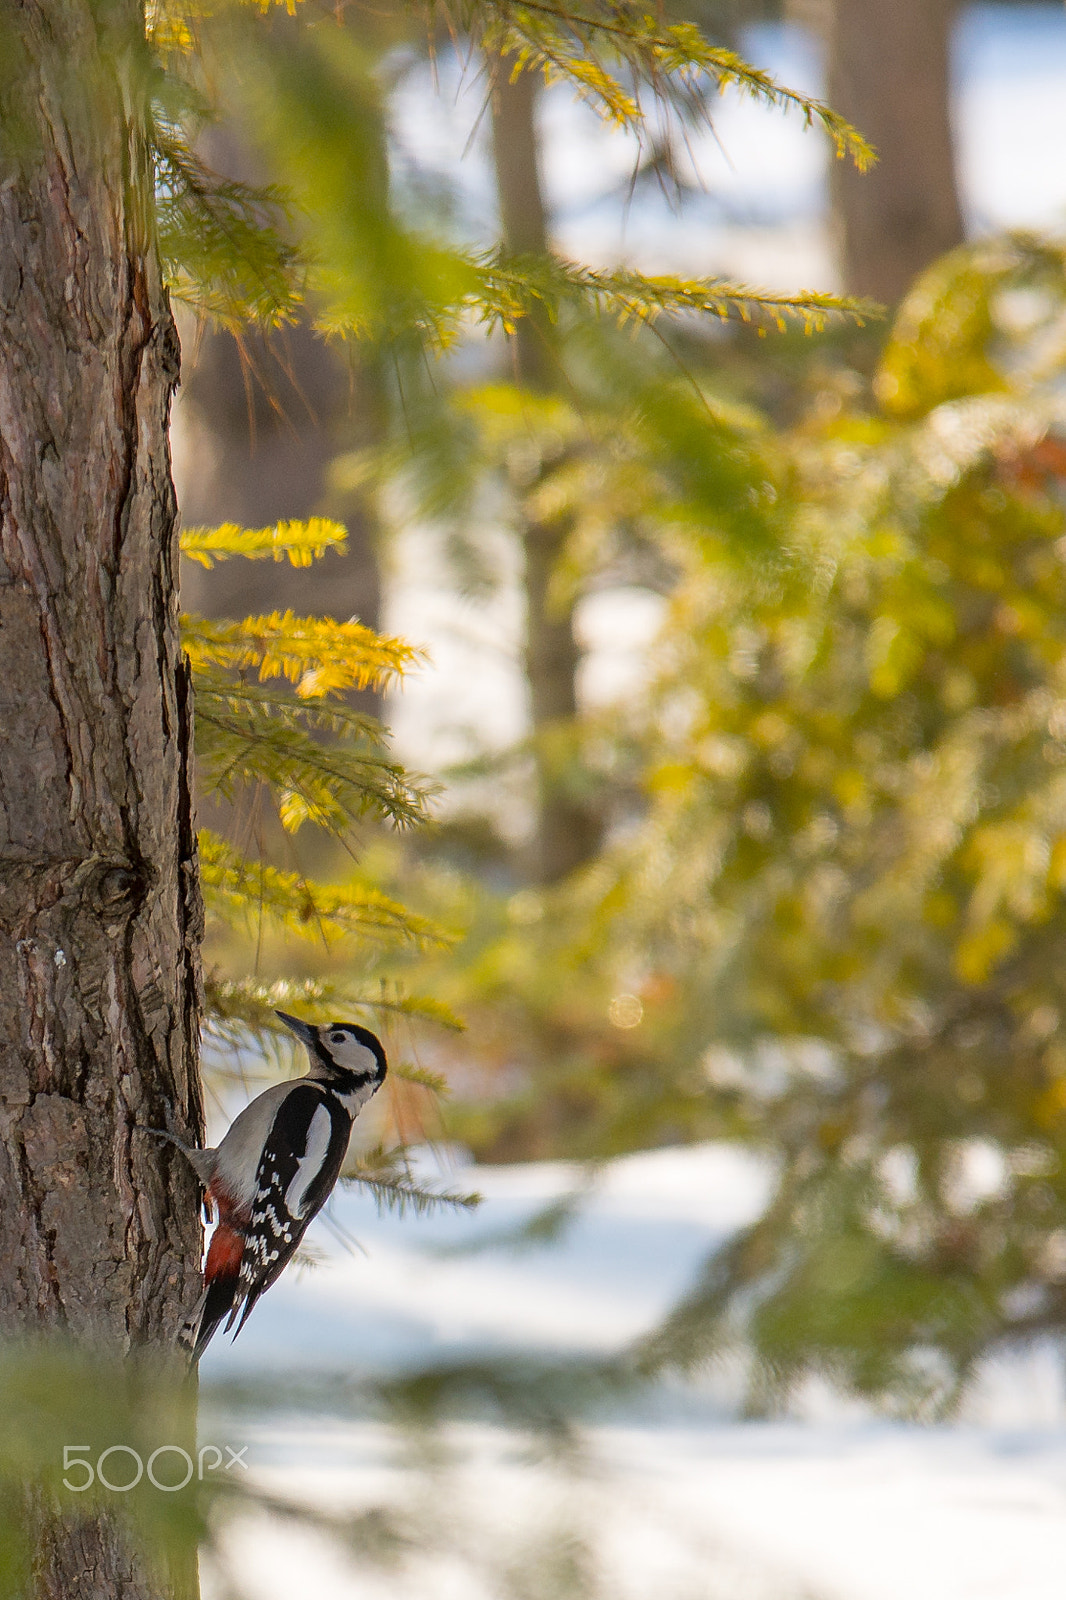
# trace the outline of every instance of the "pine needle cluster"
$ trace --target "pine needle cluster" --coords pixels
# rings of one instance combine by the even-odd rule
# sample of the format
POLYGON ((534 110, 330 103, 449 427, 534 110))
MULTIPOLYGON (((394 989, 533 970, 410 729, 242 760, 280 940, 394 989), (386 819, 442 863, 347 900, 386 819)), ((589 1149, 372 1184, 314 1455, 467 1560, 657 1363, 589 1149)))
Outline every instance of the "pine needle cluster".
MULTIPOLYGON (((401 830, 426 821, 427 789, 392 757, 377 719, 355 710, 344 697, 352 691, 391 685, 419 656, 402 640, 381 637, 359 623, 298 617, 287 611, 230 622, 185 616, 182 637, 193 669, 197 771, 202 794, 209 802, 225 802, 235 816, 242 804, 269 808, 282 835, 292 837, 308 826, 350 845, 356 825, 368 819, 401 830)), ((201 880, 210 919, 261 941, 265 930, 329 947, 355 941, 362 952, 440 943, 442 930, 400 905, 355 871, 343 883, 318 881, 299 869, 282 867, 210 827, 199 835, 201 880)), ((428 1016, 453 1024, 441 1006, 404 996, 399 987, 308 981, 272 983, 212 974, 206 988, 209 1025, 228 1038, 260 1033, 272 1026, 272 1012, 299 996, 307 1008, 325 1016, 329 1007, 428 1016)), ((342 546, 343 529, 315 518, 252 531, 230 525, 184 532, 183 553, 204 563, 239 558, 285 560, 300 566, 327 548, 342 546)))
MULTIPOLYGON (((526 259, 470 250, 420 225, 389 204, 382 179, 386 109, 369 60, 337 24, 279 32, 256 4, 232 1, 209 8, 170 3, 155 8, 149 37, 156 59, 152 102, 160 248, 173 293, 200 316, 237 334, 246 326, 278 327, 307 311, 325 334, 441 351, 471 322, 508 328, 546 308, 553 317, 567 306, 628 321, 650 321, 667 311, 820 327, 830 313, 861 319, 872 309, 861 302, 813 293, 784 296, 717 279, 656 277, 629 269, 597 270, 556 257, 526 259), (213 173, 195 144, 215 115, 210 86, 218 61, 237 51, 245 61, 247 112, 257 136, 273 147, 289 180, 286 187, 248 185, 213 173)), ((490 77, 532 70, 568 86, 613 125, 646 139, 650 102, 683 125, 709 121, 714 96, 733 90, 824 129, 837 156, 865 168, 875 156, 862 136, 826 104, 784 85, 710 40, 691 22, 669 23, 639 4, 586 0, 577 5, 518 4, 513 0, 463 0, 396 8, 391 25, 415 41, 420 31, 433 49, 441 32, 489 66, 490 77)))

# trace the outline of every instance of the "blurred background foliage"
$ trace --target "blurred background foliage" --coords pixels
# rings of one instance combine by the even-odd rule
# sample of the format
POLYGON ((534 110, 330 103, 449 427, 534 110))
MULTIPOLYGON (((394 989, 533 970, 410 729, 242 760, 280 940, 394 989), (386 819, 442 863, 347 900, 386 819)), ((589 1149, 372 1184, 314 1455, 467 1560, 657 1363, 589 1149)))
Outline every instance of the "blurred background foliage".
MULTIPOLYGON (((534 104, 539 80, 561 80, 642 144, 649 99, 661 116, 696 123, 716 82, 820 123, 841 155, 868 164, 866 142, 827 106, 776 82, 686 20, 658 20, 636 8, 533 12, 493 6, 448 19, 318 11, 260 15, 238 5, 206 10, 161 5, 150 17, 161 248, 175 301, 194 316, 183 501, 190 610, 184 630, 197 690, 209 1044, 264 1047, 275 1024, 263 1001, 370 1013, 379 1026, 414 1015, 457 1029, 457 1013, 403 983, 401 949, 446 945, 458 930, 417 913, 381 887, 374 853, 375 823, 401 830, 425 823, 428 787, 391 759, 378 717, 382 692, 418 658, 411 646, 376 634, 388 488, 413 468, 453 519, 480 494, 507 455, 531 596, 530 680, 539 706, 532 749, 538 789, 537 873, 555 880, 583 861, 596 842, 571 794, 577 655, 572 626, 577 570, 557 618, 558 566, 573 540, 580 483, 559 499, 564 459, 574 472, 597 471, 583 434, 597 409, 602 430, 614 426, 601 351, 569 397, 563 347, 601 320, 641 328, 678 315, 820 329, 830 316, 865 317, 866 304, 824 294, 782 295, 723 282, 589 266, 552 253, 540 194, 534 104), (494 122, 509 114, 508 139, 499 139, 503 241, 464 239, 408 172, 403 186, 390 177, 389 92, 421 54, 455 46, 459 31, 479 61, 494 122), (479 328, 511 336, 520 356, 514 388, 455 386, 446 365, 428 365, 479 328), (517 464, 538 448, 528 409, 544 420, 545 460, 517 464), (331 434, 361 446, 335 457, 331 434)), ((389 1081, 381 1155, 438 1126, 439 1075, 401 1059, 389 1081)), ((630 371, 632 427, 667 417, 649 385, 630 371)), ((374 1177, 387 1196, 393 1166, 374 1177)))
POLYGON ((452 957, 448 999, 466 1014, 483 1072, 455 1112, 455 1130, 489 1156, 594 1155, 709 1136, 748 1139, 772 1157, 780 1177, 768 1213, 724 1252, 639 1360, 690 1368, 738 1344, 751 1352, 750 1405, 776 1406, 811 1372, 910 1409, 952 1405, 982 1356, 1004 1343, 1063 1326, 1061 939, 1066 835, 1063 778, 1064 435, 1061 386, 1066 280, 1061 246, 1013 236, 959 249, 930 268, 902 304, 867 381, 830 351, 813 353, 792 427, 690 407, 679 473, 657 437, 650 453, 615 432, 628 508, 640 515, 673 581, 647 690, 581 734, 594 747, 603 845, 565 884, 491 894, 447 873, 439 905, 466 904, 473 932, 452 957), (714 482, 717 501, 683 472, 687 451, 714 482))
MULTIPOLYGON (((156 25, 175 50, 170 124, 194 133, 192 149, 163 167, 174 289, 193 306, 184 493, 187 521, 341 518, 350 538, 329 538, 302 610, 335 616, 315 654, 277 566, 220 565, 188 588, 197 612, 248 621, 189 623, 203 684, 212 1025, 228 1050, 259 1029, 262 1001, 369 1008, 417 1061, 377 1139, 456 1138, 488 1161, 569 1155, 592 1161, 640 1148, 724 1136, 766 1151, 779 1177, 767 1214, 720 1253, 670 1321, 633 1356, 641 1370, 690 1369, 732 1347, 747 1352, 751 1408, 777 1407, 813 1372, 885 1403, 923 1412, 954 1405, 982 1356, 1007 1341, 1060 1330, 1066 1313, 1066 1197, 1058 1153, 1066 1105, 1059 944, 1066 873, 1062 349, 1066 328, 1063 251, 1058 241, 1017 235, 966 245, 948 195, 920 259, 877 283, 890 315, 833 321, 834 301, 564 262, 554 253, 537 143, 538 73, 564 78, 619 125, 642 128, 637 177, 677 181, 677 131, 706 113, 714 78, 771 100, 789 97, 728 54, 744 8, 671 19, 502 7, 425 21, 402 12, 254 17, 237 9, 156 25), (384 551, 411 520, 434 529, 464 593, 492 592, 491 532, 512 540, 524 584, 529 735, 445 775, 451 797, 432 825, 398 838, 394 825, 422 820, 427 792, 391 762, 375 722, 387 677, 411 662, 400 643, 376 640, 384 551), (482 61, 502 240, 479 237, 456 205, 398 157, 389 100, 424 50, 482 61), (575 610, 583 595, 630 584, 663 597, 665 618, 641 689, 607 710, 581 710, 575 610), (253 246, 229 275, 185 247, 222 207, 226 252, 248 217, 253 246), (523 796, 525 829, 502 824, 500 796, 523 796), (304 656, 275 643, 302 629, 304 656)), ((845 235, 845 289, 869 292, 869 218, 849 214, 849 191, 834 195, 845 235)), ((845 125, 811 105, 843 151, 866 156, 845 125)))

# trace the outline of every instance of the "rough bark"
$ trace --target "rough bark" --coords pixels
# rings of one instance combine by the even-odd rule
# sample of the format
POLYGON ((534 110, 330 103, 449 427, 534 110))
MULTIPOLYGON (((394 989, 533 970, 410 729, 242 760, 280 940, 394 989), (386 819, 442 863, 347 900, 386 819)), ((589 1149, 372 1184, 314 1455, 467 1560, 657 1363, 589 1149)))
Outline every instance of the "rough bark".
MULTIPOLYGON (((0 185, 0 883, 0 1328, 10 1336, 59 1335, 112 1357, 149 1344, 169 1349, 194 1286, 200 1251, 197 1190, 185 1165, 138 1128, 167 1125, 198 1139, 203 1125, 197 1066, 200 908, 189 782, 190 694, 177 633, 175 513, 167 439, 169 405, 178 374, 178 344, 150 243, 148 165, 137 99, 144 26, 135 0, 25 0, 6 14, 0 185)), ((42 1597, 145 1597, 160 1593, 110 1517, 82 1511, 80 1505, 37 1516, 36 1593, 42 1597)))
MULTIPOLYGON (((578 709, 576 678, 582 655, 575 631, 575 606, 553 595, 553 583, 572 527, 566 515, 546 520, 525 516, 522 527, 526 613, 525 669, 529 690, 538 796, 532 867, 534 878, 543 885, 557 882, 590 859, 597 846, 600 825, 590 807, 574 790, 573 735, 578 709)), ((526 71, 511 82, 505 62, 494 86, 492 98, 494 156, 501 227, 506 248, 514 254, 545 254, 548 249, 548 219, 539 169, 536 121, 537 75, 526 71)), ((548 319, 532 316, 519 321, 513 342, 516 380, 532 390, 549 391, 559 383, 560 371, 557 345, 548 319)), ((558 463, 544 462, 545 471, 558 463)))
POLYGON ((898 302, 919 272, 963 239, 963 225, 956 184, 950 108, 950 34, 957 5, 953 0, 831 0, 827 7, 829 102, 869 137, 880 155, 876 167, 862 175, 846 160, 832 163, 832 192, 843 285, 847 292, 870 296, 890 306, 898 302))

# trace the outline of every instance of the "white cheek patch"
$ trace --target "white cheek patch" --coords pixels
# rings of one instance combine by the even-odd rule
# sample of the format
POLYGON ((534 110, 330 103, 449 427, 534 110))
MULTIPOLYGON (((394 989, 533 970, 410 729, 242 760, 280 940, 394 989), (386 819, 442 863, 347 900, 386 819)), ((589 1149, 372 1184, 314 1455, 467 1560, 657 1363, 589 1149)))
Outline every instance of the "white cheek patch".
POLYGON ((305 1153, 300 1159, 285 1196, 285 1206, 291 1216, 298 1216, 302 1214, 308 1189, 321 1170, 329 1147, 332 1129, 332 1119, 326 1107, 322 1105, 315 1110, 308 1129, 305 1153))
POLYGON ((328 1048, 336 1064, 344 1069, 361 1075, 376 1076, 379 1069, 378 1062, 373 1052, 365 1045, 353 1038, 347 1038, 343 1044, 330 1043, 328 1048))

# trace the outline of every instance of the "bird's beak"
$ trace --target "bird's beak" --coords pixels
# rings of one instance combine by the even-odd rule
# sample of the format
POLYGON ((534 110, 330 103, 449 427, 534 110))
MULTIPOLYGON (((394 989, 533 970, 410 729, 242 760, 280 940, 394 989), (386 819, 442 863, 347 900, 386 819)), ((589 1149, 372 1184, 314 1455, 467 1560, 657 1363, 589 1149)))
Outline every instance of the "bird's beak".
POLYGON ((307 1046, 312 1046, 316 1038, 316 1030, 310 1025, 292 1016, 277 1010, 275 1014, 297 1038, 307 1046))

